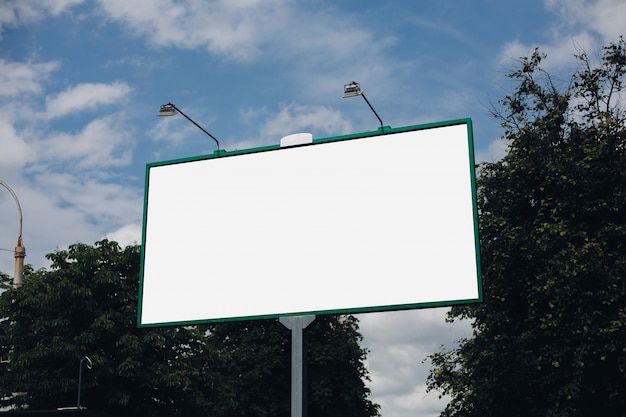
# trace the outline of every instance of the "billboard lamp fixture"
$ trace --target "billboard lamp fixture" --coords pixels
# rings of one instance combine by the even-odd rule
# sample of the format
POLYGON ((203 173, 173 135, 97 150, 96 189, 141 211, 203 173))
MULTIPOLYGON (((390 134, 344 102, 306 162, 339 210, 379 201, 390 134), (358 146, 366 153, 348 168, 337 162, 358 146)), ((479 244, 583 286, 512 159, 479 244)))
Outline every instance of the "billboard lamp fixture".
POLYGON ((384 133, 384 128, 383 123, 381 119, 375 110, 370 103, 361 89, 359 84, 353 80, 351 83, 344 85, 344 93, 343 98, 348 98, 358 96, 362 96, 365 101, 377 118, 380 124, 382 130, 384 133))
POLYGON ((189 117, 172 103, 168 103, 160 106, 160 110, 157 114, 157 116, 172 116, 178 113, 182 115, 214 140, 217 145, 217 150, 219 153, 220 147, 219 141, 210 133, 189 117))

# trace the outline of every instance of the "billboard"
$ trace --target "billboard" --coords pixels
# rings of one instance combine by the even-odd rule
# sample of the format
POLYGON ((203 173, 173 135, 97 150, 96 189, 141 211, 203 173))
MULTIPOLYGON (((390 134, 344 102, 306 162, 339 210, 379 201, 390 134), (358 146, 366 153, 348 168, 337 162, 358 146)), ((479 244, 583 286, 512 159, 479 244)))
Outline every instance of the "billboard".
POLYGON ((432 307, 482 301, 481 290, 473 145, 471 119, 451 121, 314 140, 309 144, 286 147, 270 146, 147 164, 138 319, 139 327, 278 317, 305 314, 352 313, 432 307))

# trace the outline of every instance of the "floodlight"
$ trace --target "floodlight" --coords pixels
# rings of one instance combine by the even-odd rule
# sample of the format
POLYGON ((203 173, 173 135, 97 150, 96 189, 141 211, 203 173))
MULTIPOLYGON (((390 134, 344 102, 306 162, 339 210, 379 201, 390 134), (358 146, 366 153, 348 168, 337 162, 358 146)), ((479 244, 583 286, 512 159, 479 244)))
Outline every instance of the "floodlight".
POLYGON ((160 110, 157 116, 172 116, 177 114, 176 107, 171 104, 167 104, 165 105, 161 105, 160 110))
POLYGON ((384 133, 384 128, 383 123, 381 119, 370 103, 361 89, 359 84, 353 80, 351 83, 344 85, 344 93, 343 98, 348 98, 358 96, 362 96, 365 101, 368 105, 379 121, 382 130, 384 133))
POLYGON ((343 98, 347 98, 357 96, 362 94, 362 90, 360 88, 359 84, 353 81, 352 83, 344 85, 344 94, 343 98))
POLYGON ((179 109, 172 103, 168 103, 160 106, 160 109, 156 116, 172 116, 178 113, 182 115, 209 136, 216 142, 217 146, 218 153, 220 149, 219 141, 210 133, 203 128, 179 109))

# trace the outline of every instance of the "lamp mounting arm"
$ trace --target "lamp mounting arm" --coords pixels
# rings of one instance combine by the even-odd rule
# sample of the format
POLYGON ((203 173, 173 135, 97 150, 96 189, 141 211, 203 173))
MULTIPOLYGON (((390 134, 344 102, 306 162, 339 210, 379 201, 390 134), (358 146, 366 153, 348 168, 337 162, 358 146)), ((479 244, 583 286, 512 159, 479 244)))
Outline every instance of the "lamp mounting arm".
POLYGON ((368 100, 363 92, 361 92, 361 95, 370 108, 377 118, 380 124, 381 128, 382 129, 384 130, 383 122, 378 114, 368 100))
MULTIPOLYGON (((162 110, 165 108, 169 109, 173 109, 182 115, 188 120, 201 130, 215 141, 215 142, 217 146, 218 153, 220 149, 220 145, 218 140, 210 133, 197 123, 178 108, 172 103, 171 102, 166 105, 162 106, 162 110)), ((176 113, 172 113, 171 115, 172 115, 176 113)), ((171 114, 166 114, 169 115, 171 114)))

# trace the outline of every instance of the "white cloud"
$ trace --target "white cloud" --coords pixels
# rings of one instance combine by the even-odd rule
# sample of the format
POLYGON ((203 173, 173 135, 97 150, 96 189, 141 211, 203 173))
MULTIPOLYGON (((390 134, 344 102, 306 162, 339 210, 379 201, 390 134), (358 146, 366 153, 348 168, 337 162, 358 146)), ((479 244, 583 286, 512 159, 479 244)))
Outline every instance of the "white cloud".
POLYGON ((0 84, 2 87, 0 90, 0 96, 14 96, 25 93, 36 94, 40 93, 42 89, 41 83, 48 75, 59 67, 58 62, 31 63, 11 62, 0 59, 0 84))
POLYGON ((83 2, 83 0, 3 0, 0 6, 0 33, 8 26, 17 26, 32 23, 41 20, 49 15, 56 16, 74 6, 83 2))
POLYGON ((496 162, 503 158, 509 150, 510 142, 504 139, 497 139, 488 144, 487 149, 480 149, 476 151, 475 156, 475 163, 490 162, 488 163, 496 162))
POLYGON ((125 247, 131 245, 140 244, 142 239, 142 226, 136 222, 131 224, 127 224, 123 226, 112 232, 105 234, 105 237, 110 240, 118 242, 120 246, 125 247))
POLYGON ((404 94, 401 74, 408 70, 414 75, 414 65, 398 57, 391 57, 389 53, 395 40, 389 37, 381 37, 367 28, 361 28, 358 22, 351 20, 349 16, 318 13, 312 16, 303 12, 290 18, 289 26, 278 32, 272 40, 272 50, 279 51, 286 64, 279 70, 288 75, 297 86, 300 93, 308 97, 319 97, 325 102, 334 97, 338 101, 342 100, 343 85, 354 80, 360 83, 370 100, 374 99, 379 105, 381 97, 391 98, 397 93, 404 94), (309 25, 310 21, 315 21, 316 25, 309 25))
POLYGON ((271 27, 279 24, 284 21, 288 12, 288 3, 282 0, 262 1, 251 0, 234 2, 225 0, 209 2, 192 0, 175 2, 170 0, 151 1, 137 8, 135 3, 120 0, 106 0, 100 2, 101 8, 110 18, 127 26, 138 35, 145 37, 149 43, 159 46, 192 49, 203 47, 212 53, 221 54, 235 59, 246 60, 257 55, 260 42, 266 37, 265 32, 271 27))
POLYGON ((280 138, 286 135, 307 131, 307 129, 324 132, 326 134, 334 134, 339 133, 344 134, 349 133, 352 129, 350 122, 345 119, 340 112, 329 108, 325 106, 312 106, 289 104, 281 107, 279 112, 269 120, 265 122, 262 128, 262 136, 272 138, 275 144, 280 138))
POLYGON ((268 110, 266 106, 258 108, 249 107, 240 109, 239 114, 240 120, 245 123, 248 124, 252 123, 256 123, 258 119, 268 114, 268 110))
POLYGON ((313 133, 313 139, 332 135, 347 134, 352 132, 352 125, 342 114, 341 112, 325 106, 288 104, 281 106, 277 113, 271 113, 265 106, 258 109, 246 108, 240 112, 240 117, 244 123, 254 122, 260 124, 259 133, 252 138, 237 140, 235 149, 244 149, 278 144, 282 137, 297 133, 313 133), (258 120, 264 118, 262 122, 258 120))
POLYGON ((372 88, 389 89, 393 73, 404 69, 407 65, 389 58, 390 47, 395 41, 394 37, 378 35, 350 15, 333 13, 333 9, 309 10, 293 0, 233 1, 162 0, 147 2, 139 9, 134 3, 123 0, 100 1, 100 8, 110 21, 125 26, 133 35, 144 38, 152 46, 195 50, 204 49, 210 54, 245 63, 262 59, 271 59, 272 71, 282 74, 288 82, 298 85, 300 94, 326 98, 339 95, 342 84, 355 79, 372 88))
POLYGON ((556 11, 560 16, 564 26, 571 27, 576 26, 580 26, 585 30, 591 30, 599 34, 602 38, 602 43, 606 43, 617 40, 620 35, 625 35, 626 29, 624 22, 624 16, 626 16, 626 2, 623 0, 546 0, 546 4, 548 8, 556 11))
POLYGON ((499 57, 501 66, 508 68, 512 66, 517 67, 518 65, 516 61, 523 57, 530 57, 536 47, 539 48, 540 53, 545 53, 548 59, 541 63, 543 68, 551 72, 565 68, 569 69, 576 65, 574 55, 580 52, 580 49, 590 52, 594 51, 597 47, 597 41, 587 32, 582 32, 575 35, 553 38, 552 42, 543 44, 526 45, 516 40, 505 44, 499 57))
POLYGON ((107 183, 98 178, 84 178, 83 176, 64 173, 52 173, 48 172, 37 177, 37 186, 42 188, 54 195, 54 199, 60 207, 70 206, 87 218, 96 218, 103 224, 124 224, 125 219, 137 217, 141 210, 141 196, 137 194, 137 190, 118 183, 107 183))
POLYGON ((386 413, 384 417, 401 417, 417 413, 421 416, 425 416, 438 417, 445 407, 449 399, 448 397, 440 398, 438 392, 427 392, 426 384, 422 384, 414 387, 412 391, 406 394, 397 396, 389 400, 389 405, 393 404, 394 413, 386 413))
POLYGON ((47 167, 61 163, 73 162, 73 166, 65 166, 63 170, 80 169, 88 169, 92 170, 102 167, 120 166, 130 163, 130 152, 134 145, 127 128, 117 121, 115 115, 92 120, 81 131, 75 134, 63 132, 55 132, 44 139, 35 143, 36 151, 40 156, 38 164, 47 167))
POLYGON ((132 90, 126 83, 118 82, 114 82, 110 84, 98 83, 84 83, 78 84, 52 97, 46 97, 46 117, 51 118, 59 117, 97 107, 101 105, 108 105, 118 102, 127 95, 132 90))
MULTIPOLYGON (((0 165, 6 170, 13 170, 22 167, 25 162, 29 160, 32 156, 28 145, 15 129, 9 120, 5 117, 0 115, 0 135, 2 145, 0 155, 0 165)), ((1 114, 4 109, 0 107, 0 113, 1 114)))
POLYGON ((367 367, 370 372, 372 380, 369 385, 372 391, 371 400, 381 405, 382 416, 399 417, 419 413, 419 415, 437 415, 444 409, 448 398, 438 399, 438 392, 427 393, 425 383, 430 367, 429 362, 423 363, 427 356, 438 351, 441 345, 450 347, 461 338, 471 337, 472 331, 470 321, 459 321, 451 324, 445 322, 446 308, 427 309, 363 314, 358 315, 361 332, 364 338, 363 346, 370 350, 367 360, 367 367))
POLYGON ((541 44, 528 44, 515 40, 506 43, 499 58, 502 66, 509 67, 512 60, 530 56, 537 46, 542 53, 547 53, 548 59, 543 67, 548 70, 560 69, 564 67, 570 68, 576 63, 573 55, 585 51, 592 57, 597 51, 599 47, 615 41, 621 36, 626 35, 626 27, 623 22, 626 15, 626 1, 622 0, 545 0, 546 7, 557 14, 559 18, 559 24, 549 29, 547 33, 550 37, 548 41, 541 44))

